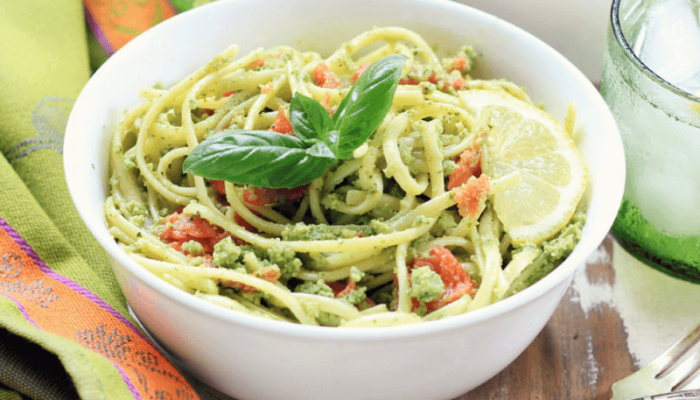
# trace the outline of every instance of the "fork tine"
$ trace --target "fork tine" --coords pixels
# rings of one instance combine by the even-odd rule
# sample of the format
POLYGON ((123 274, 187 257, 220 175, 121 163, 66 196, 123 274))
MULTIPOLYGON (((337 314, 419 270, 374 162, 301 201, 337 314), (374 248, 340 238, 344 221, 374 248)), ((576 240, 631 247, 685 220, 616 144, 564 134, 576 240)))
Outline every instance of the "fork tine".
POLYGON ((684 386, 683 384, 683 390, 698 389, 700 389, 700 375, 696 371, 695 377, 687 382, 684 386))
POLYGON ((673 382, 671 390, 678 390, 686 380, 694 374, 700 366, 700 346, 695 346, 698 348, 688 349, 694 351, 690 357, 685 360, 679 365, 670 369, 670 373, 662 379, 673 382))
MULTIPOLYGON (((617 382, 612 385, 613 400, 629 399, 646 395, 670 392, 674 386, 681 383, 693 373, 692 364, 697 362, 697 354, 685 361, 682 365, 687 374, 680 377, 671 374, 674 369, 670 368, 700 341, 700 325, 699 325, 686 336, 678 341, 667 350, 650 363, 631 375, 617 382)), ((693 379, 692 384, 700 383, 700 376, 693 379)))
POLYGON ((694 346, 700 341, 700 325, 699 325, 685 337, 681 339, 673 345, 665 352, 651 363, 656 365, 660 368, 657 374, 657 378, 662 378, 670 372, 670 367, 675 363, 694 346))

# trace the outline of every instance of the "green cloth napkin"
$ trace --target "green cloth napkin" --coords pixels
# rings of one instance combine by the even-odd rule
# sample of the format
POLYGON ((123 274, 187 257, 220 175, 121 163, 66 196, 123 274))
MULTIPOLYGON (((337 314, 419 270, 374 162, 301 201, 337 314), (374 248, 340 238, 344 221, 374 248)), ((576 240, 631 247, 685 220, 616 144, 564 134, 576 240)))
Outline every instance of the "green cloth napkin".
POLYGON ((89 43, 81 0, 3 0, 0 4, 0 163, 0 399, 150 399, 198 399, 184 379, 138 329, 129 315, 125 300, 118 286, 105 253, 83 224, 69 196, 63 171, 62 144, 67 119, 74 102, 91 73, 89 43))

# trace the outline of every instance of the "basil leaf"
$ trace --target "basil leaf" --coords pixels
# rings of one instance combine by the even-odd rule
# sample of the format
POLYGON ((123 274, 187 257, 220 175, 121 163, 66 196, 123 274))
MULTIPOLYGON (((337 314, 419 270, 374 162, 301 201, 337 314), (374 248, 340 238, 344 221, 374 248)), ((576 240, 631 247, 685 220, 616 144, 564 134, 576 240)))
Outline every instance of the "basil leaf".
POLYGON ((290 121, 297 136, 285 135, 272 131, 258 131, 228 130, 210 137, 198 145, 189 155, 183 165, 183 171, 206 178, 275 189, 282 188, 292 188, 308 183, 322 175, 330 164, 350 157, 353 151, 364 143, 379 126, 390 109, 406 57, 400 53, 383 58, 372 64, 361 76, 341 102, 333 119, 318 101, 296 93, 290 105, 290 121))
POLYGON ((369 67, 360 77, 357 82, 341 102, 333 118, 335 126, 339 133, 337 143, 335 147, 335 153, 339 159, 346 159, 350 157, 353 151, 365 142, 379 126, 390 109, 402 70, 407 57, 401 54, 392 54, 372 63, 369 67))
POLYGON ((310 148, 299 138, 289 135, 285 135, 272 131, 258 131, 228 130, 212 136, 199 144, 188 156, 183 165, 183 171, 209 179, 222 180, 238 184, 244 184, 275 189, 280 188, 292 188, 306 184, 323 175, 330 162, 336 159, 332 152, 323 150, 322 146, 314 146, 310 148))
POLYGON ((297 137, 298 137, 308 144, 313 143, 314 139, 318 139, 330 146, 329 136, 329 132, 334 129, 334 123, 327 111, 319 102, 314 99, 304 96, 297 92, 292 99, 290 106, 290 121, 297 137))
POLYGON ((311 155, 311 156, 323 158, 327 158, 331 161, 336 159, 335 155, 325 142, 318 142, 306 150, 307 154, 311 155))

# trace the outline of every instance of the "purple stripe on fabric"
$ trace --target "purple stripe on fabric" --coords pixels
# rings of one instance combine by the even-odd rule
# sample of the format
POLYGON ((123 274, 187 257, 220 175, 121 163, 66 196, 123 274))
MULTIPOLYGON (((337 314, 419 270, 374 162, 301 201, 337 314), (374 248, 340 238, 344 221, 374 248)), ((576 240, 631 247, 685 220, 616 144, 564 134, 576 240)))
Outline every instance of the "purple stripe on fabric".
POLYGON ((110 361, 117 370, 122 377, 122 378, 127 386, 127 387, 132 393, 137 400, 143 400, 138 391, 129 378, 123 369, 114 362, 110 360, 110 361))
POLYGON ((24 146, 27 146, 31 144, 37 143, 41 144, 48 143, 56 145, 62 145, 63 141, 57 138, 55 139, 33 138, 29 138, 31 139, 24 140, 18 143, 5 152, 6 157, 7 156, 24 146))
POLYGON ((22 304, 18 301, 12 297, 6 294, 1 295, 13 301, 20 311, 24 317, 26 319, 36 327, 41 330, 41 327, 31 318, 22 304))
POLYGON ((122 323, 126 325, 135 333, 147 342, 150 343, 146 336, 129 321, 107 303, 89 290, 83 287, 77 283, 55 272, 47 266, 39 256, 27 242, 0 216, 0 227, 7 232, 26 254, 28 254, 39 268, 50 277, 64 284, 73 290, 95 303, 116 318, 122 323))
POLYGON ((108 55, 111 56, 115 51, 108 39, 102 30, 97 22, 92 16, 87 7, 84 7, 84 11, 86 18, 88 24, 92 32, 95 36, 97 40, 108 55))
POLYGON ((178 13, 178 8, 173 4, 171 0, 165 0, 165 1, 170 7, 174 14, 177 15, 178 13))
MULTIPOLYGON (((157 352, 157 350, 141 331, 139 330, 129 321, 118 312, 92 292, 73 281, 61 275, 56 273, 47 266, 39 256, 20 234, 0 216, 0 229, 3 229, 15 242, 35 263, 48 276, 57 281, 66 285, 76 292, 82 295, 105 310, 130 329, 147 343, 157 352)), ((124 371, 111 361, 117 368, 125 383, 136 399, 143 400, 138 391, 124 371)))
POLYGON ((11 157, 8 157, 7 160, 9 162, 13 162, 26 156, 38 150, 45 149, 51 149, 56 150, 59 154, 63 154, 63 147, 61 142, 56 144, 38 145, 30 147, 21 153, 11 157))
POLYGON ((31 139, 25 140, 20 142, 13 146, 8 150, 5 153, 6 156, 23 146, 34 142, 35 139, 33 138, 31 139))

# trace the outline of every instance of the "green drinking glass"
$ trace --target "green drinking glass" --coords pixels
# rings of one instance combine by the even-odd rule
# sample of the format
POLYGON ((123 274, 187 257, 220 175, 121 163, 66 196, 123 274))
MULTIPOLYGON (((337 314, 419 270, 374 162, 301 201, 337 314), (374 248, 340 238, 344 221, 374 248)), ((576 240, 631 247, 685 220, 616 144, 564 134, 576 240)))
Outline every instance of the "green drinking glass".
POLYGON ((627 177, 623 202, 611 231, 623 247, 641 261, 670 275, 700 284, 700 99, 690 93, 700 94, 700 27, 698 23, 699 3, 693 0, 613 0, 601 84, 601 92, 617 121, 625 147, 627 177))

